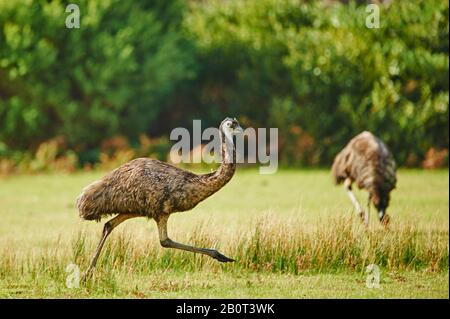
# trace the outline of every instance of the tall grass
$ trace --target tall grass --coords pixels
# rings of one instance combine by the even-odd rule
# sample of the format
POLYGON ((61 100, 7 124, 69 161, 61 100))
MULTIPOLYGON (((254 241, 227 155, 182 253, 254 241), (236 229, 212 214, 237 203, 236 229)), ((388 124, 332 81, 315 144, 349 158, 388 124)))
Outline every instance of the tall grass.
MULTIPOLYGON (((129 231, 118 231, 110 236, 99 259, 96 271, 97 275, 104 276, 102 280, 115 280, 109 275, 114 273, 129 274, 137 273, 144 274, 152 271, 170 269, 184 271, 194 271, 204 269, 229 272, 242 271, 298 274, 307 271, 337 271, 342 270, 363 271, 368 264, 375 264, 387 270, 423 270, 437 272, 448 270, 449 263, 448 230, 438 226, 418 229, 415 224, 396 224, 387 230, 379 228, 367 229, 348 218, 340 217, 312 225, 305 225, 298 221, 292 222, 267 217, 255 220, 252 226, 236 233, 219 229, 212 232, 208 225, 203 224, 188 236, 173 236, 179 241, 202 247, 215 247, 226 255, 236 259, 236 263, 222 264, 205 256, 160 247, 157 243, 149 241, 129 231), (216 240, 220 239, 220 248, 216 240)), ((0 276, 5 277, 26 276, 36 279, 45 276, 64 281, 66 276, 65 267, 71 263, 77 264, 82 270, 86 269, 97 243, 96 239, 80 231, 73 237, 71 246, 58 245, 34 250, 26 250, 7 245, 0 248, 0 276)))

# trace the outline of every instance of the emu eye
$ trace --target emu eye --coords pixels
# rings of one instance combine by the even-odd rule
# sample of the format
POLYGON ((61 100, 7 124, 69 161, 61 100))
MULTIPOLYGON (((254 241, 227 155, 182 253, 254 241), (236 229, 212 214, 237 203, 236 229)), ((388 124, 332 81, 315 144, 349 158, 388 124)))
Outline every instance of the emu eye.
POLYGON ((231 123, 229 122, 227 122, 227 126, 230 127, 231 125, 231 123))

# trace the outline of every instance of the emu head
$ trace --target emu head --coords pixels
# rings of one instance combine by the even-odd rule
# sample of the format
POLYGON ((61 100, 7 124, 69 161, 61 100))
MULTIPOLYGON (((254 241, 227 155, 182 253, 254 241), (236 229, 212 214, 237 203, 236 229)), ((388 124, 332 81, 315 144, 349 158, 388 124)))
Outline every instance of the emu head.
POLYGON ((237 135, 243 132, 243 130, 240 125, 236 118, 232 118, 226 117, 222 122, 219 127, 220 131, 224 134, 227 139, 232 142, 233 140, 233 136, 237 135))

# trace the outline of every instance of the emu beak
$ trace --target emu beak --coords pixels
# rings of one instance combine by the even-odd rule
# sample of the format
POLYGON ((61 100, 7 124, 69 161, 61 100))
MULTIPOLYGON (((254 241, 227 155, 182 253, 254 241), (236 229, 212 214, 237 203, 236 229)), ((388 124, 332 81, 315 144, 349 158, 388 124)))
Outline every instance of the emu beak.
POLYGON ((234 129, 234 133, 236 134, 240 134, 244 132, 243 131, 242 127, 238 125, 238 127, 237 125, 234 129))

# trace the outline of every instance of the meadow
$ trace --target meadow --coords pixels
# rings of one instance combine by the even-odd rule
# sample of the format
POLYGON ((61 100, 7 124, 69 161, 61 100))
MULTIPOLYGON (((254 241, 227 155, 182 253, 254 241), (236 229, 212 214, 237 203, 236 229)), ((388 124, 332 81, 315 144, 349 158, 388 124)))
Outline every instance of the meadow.
MULTIPOLYGON (((65 271, 69 264, 76 264, 82 272, 86 269, 99 239, 103 224, 81 220, 75 207, 75 199, 83 187, 105 173, 99 171, 68 174, 49 174, 2 177, 0 183, 0 298, 326 298, 449 298, 448 272, 449 236, 449 197, 448 170, 425 171, 419 170, 399 170, 397 189, 393 191, 390 209, 391 224, 388 230, 380 226, 373 207, 369 230, 361 225, 343 188, 333 186, 329 170, 282 170, 272 175, 260 175, 255 169, 238 169, 236 175, 224 188, 189 212, 173 214, 169 220, 169 236, 174 240, 199 246, 216 248, 226 255, 236 259, 236 263, 222 264, 208 257, 160 247, 155 222, 144 218, 127 221, 111 234, 99 259, 94 276, 87 284, 78 288, 67 288, 66 281, 73 273, 65 271), (381 270, 379 288, 367 288, 366 266, 376 264, 381 270)), ((356 191, 363 206, 367 201, 367 193, 356 191)))

